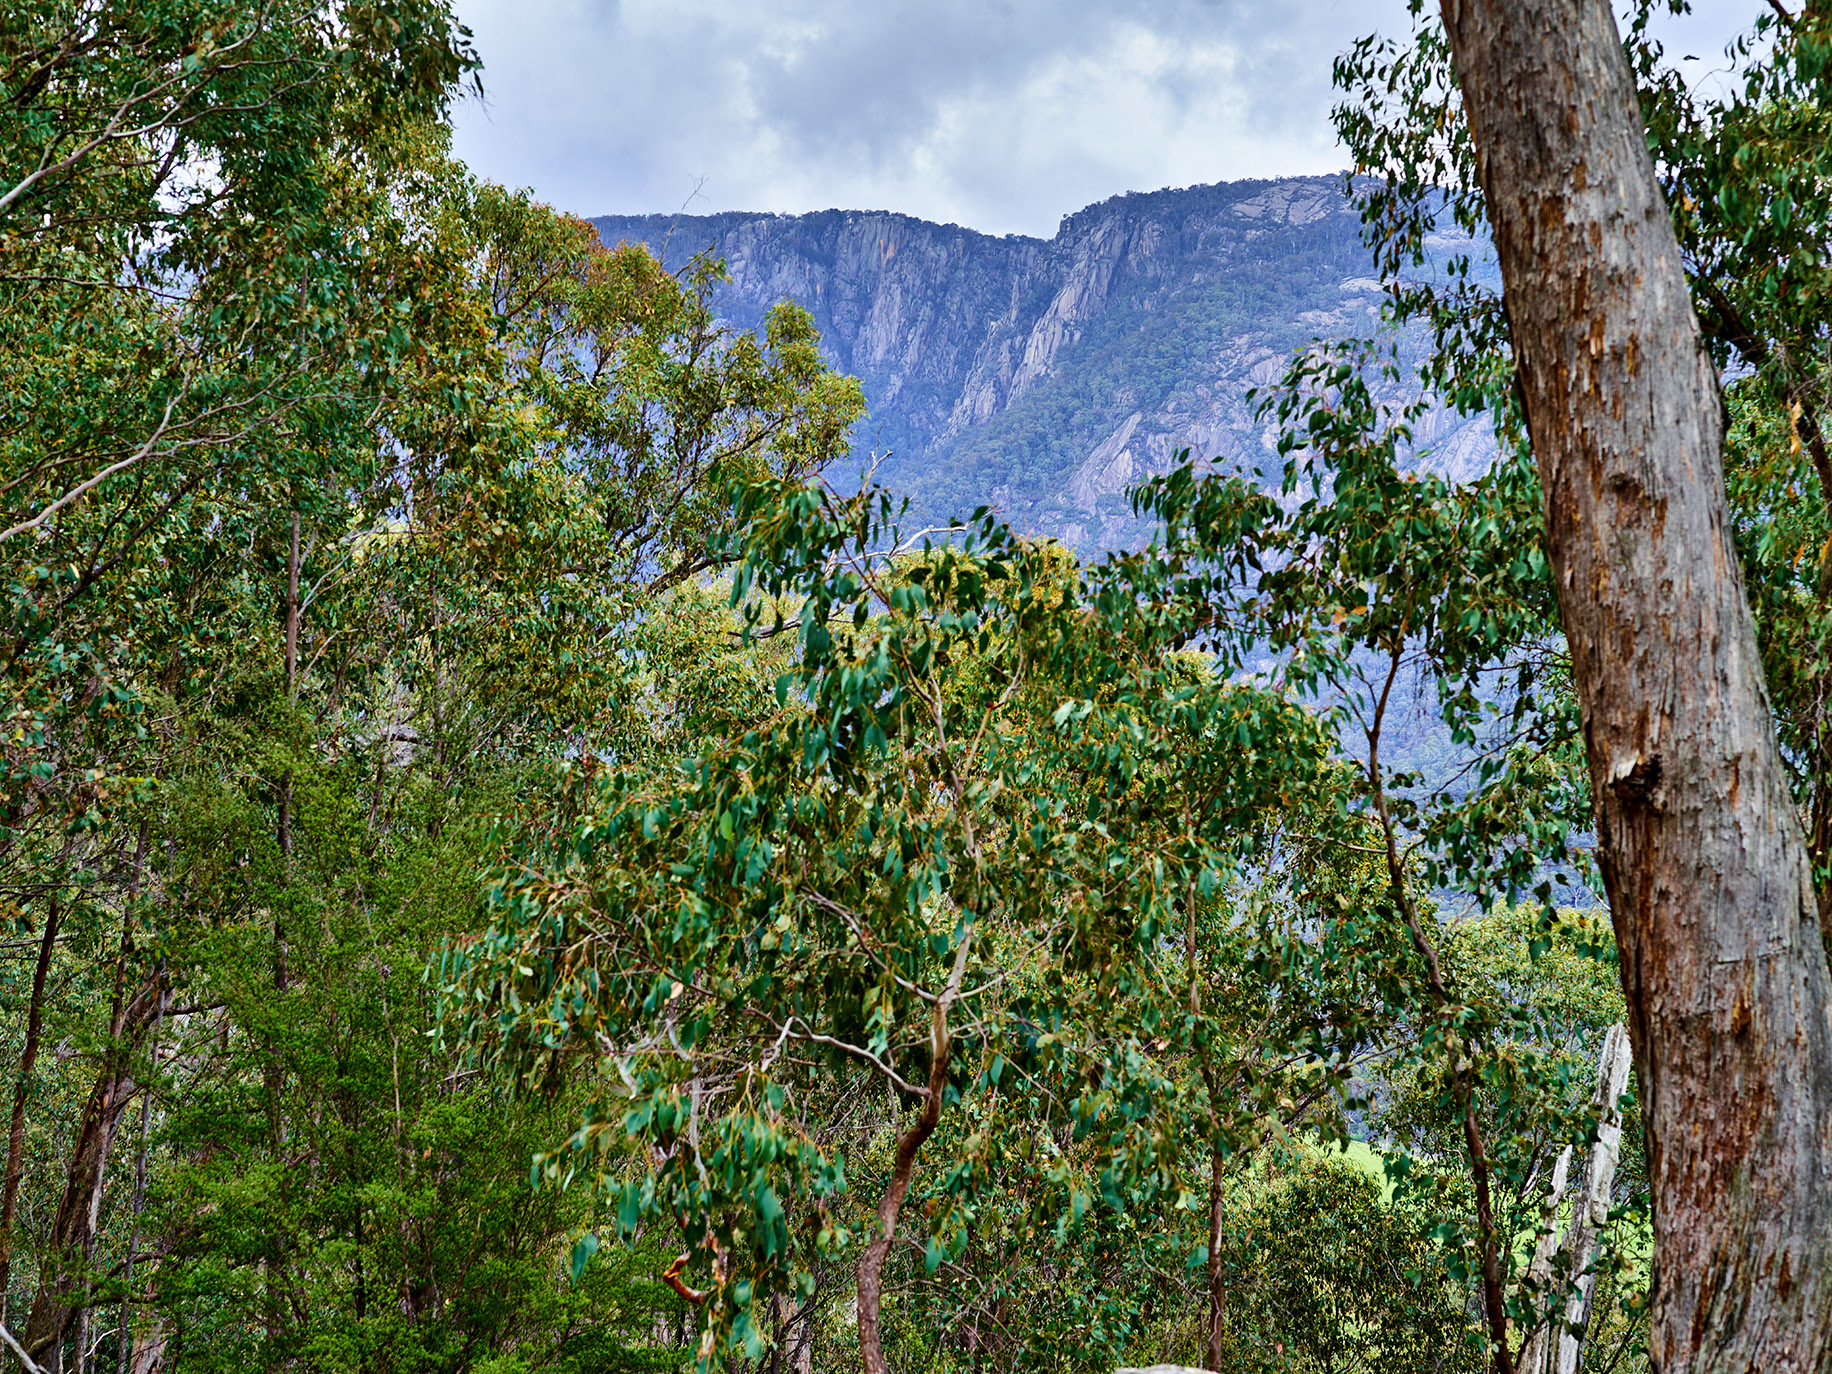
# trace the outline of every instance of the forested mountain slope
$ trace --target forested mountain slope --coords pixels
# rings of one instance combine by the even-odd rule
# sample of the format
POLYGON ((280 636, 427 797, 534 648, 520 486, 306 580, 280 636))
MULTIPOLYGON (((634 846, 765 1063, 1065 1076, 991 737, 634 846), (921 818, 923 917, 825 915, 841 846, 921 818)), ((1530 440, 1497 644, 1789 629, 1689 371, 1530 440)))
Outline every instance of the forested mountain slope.
MULTIPOLYGON (((1065 217, 1054 238, 998 237, 894 214, 835 210, 795 216, 735 212, 706 216, 605 216, 592 221, 608 243, 639 240, 676 268, 701 251, 723 258, 731 277, 716 299, 733 323, 755 325, 772 303, 788 298, 811 310, 834 365, 863 381, 871 413, 857 434, 859 454, 888 452, 878 479, 911 495, 918 513, 938 518, 990 502, 1021 528, 1054 534, 1083 549, 1129 542, 1140 534, 1123 500, 1126 487, 1169 466, 1185 446, 1199 458, 1266 468, 1272 459, 1273 427, 1255 423, 1247 392, 1276 380, 1289 353, 1313 337, 1373 333, 1380 296, 1339 177, 1244 181, 1115 197, 1065 217)), ((1459 476, 1484 466, 1493 446, 1486 424, 1434 413, 1417 433, 1423 463, 1459 476)))

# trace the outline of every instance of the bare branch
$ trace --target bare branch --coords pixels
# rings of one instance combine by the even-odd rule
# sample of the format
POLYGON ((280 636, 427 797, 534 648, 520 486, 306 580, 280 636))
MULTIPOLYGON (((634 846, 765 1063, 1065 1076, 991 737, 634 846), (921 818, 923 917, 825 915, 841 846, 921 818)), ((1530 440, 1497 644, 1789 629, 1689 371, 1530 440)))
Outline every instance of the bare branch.
POLYGON ((60 510, 79 499, 107 478, 139 462, 155 450, 169 425, 173 409, 185 393, 181 390, 166 406, 160 422, 153 433, 140 448, 128 457, 110 466, 58 499, 33 518, 15 525, 0 534, 0 543, 20 534, 39 528, 60 510))

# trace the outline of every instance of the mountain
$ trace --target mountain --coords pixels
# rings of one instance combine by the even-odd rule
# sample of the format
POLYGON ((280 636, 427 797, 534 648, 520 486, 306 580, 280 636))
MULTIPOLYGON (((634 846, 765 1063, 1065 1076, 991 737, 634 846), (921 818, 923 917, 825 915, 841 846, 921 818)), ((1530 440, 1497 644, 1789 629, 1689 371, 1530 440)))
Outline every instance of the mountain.
MULTIPOLYGON (((606 216, 593 221, 606 242, 642 241, 675 268, 700 251, 724 259, 730 276, 716 297, 722 315, 748 328, 777 300, 792 299, 812 312, 834 364, 862 380, 871 414, 858 431, 858 449, 884 456, 877 480, 908 493, 919 516, 935 520, 991 503, 1021 529, 1052 534, 1085 551, 1131 543, 1144 535, 1123 498, 1127 486, 1170 467, 1184 447, 1198 458, 1255 468, 1270 480, 1276 468, 1272 426, 1255 421, 1248 391, 1275 382, 1291 352, 1314 337, 1374 333, 1380 295, 1339 177, 1225 183, 1119 196, 1066 216, 1053 239, 991 235, 896 214, 834 210, 794 216, 735 212, 705 216, 606 216)), ((1460 477, 1481 469, 1493 454, 1487 424, 1436 412, 1418 427, 1416 461, 1460 477)))

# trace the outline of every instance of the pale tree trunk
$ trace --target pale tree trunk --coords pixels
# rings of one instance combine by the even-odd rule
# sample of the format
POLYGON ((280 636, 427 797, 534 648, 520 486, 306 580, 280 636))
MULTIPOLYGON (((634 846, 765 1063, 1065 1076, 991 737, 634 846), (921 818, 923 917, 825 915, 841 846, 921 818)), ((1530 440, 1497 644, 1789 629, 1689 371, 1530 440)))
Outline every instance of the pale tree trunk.
POLYGON ((1609 1201, 1619 1161, 1622 1120, 1617 1103, 1626 1087, 1630 1066, 1630 1050, 1625 1027, 1617 1023, 1607 1031, 1599 1056, 1598 1075, 1590 1106, 1598 1115, 1598 1137, 1585 1166, 1583 1183, 1573 1203, 1572 1218, 1561 1237, 1556 1225, 1557 1215, 1566 1194, 1573 1149, 1567 1145, 1558 1158, 1543 1212, 1546 1226, 1538 1241, 1529 1270, 1529 1284, 1536 1292, 1551 1280, 1559 1254, 1565 1259, 1558 1271, 1574 1278, 1559 1319, 1541 1324, 1529 1337, 1518 1363, 1519 1374, 1576 1374, 1584 1336, 1572 1334, 1572 1326, 1582 1330, 1588 1322, 1595 1275, 1589 1272, 1596 1256, 1599 1233, 1608 1218, 1609 1201))
POLYGON ((1615 925, 1647 1136, 1656 1248, 1649 1359, 1658 1374, 1832 1369, 1832 1050, 1827 967, 1801 825, 1783 773, 1727 512, 1721 462, 1725 417, 1715 369, 1700 340, 1676 241, 1646 147, 1632 80, 1607 0, 1443 0, 1443 10, 1493 230, 1526 414, 1544 493, 1548 545, 1578 696, 1597 811, 1599 859, 1615 925))
POLYGON ((165 1357, 170 1340, 162 1325, 148 1332, 137 1334, 133 1342, 128 1374, 160 1374, 165 1367, 165 1357))
MULTIPOLYGON (((1568 1144, 1562 1150, 1555 1163, 1547 1198, 1542 1210, 1542 1231, 1528 1270, 1528 1288, 1537 1295, 1550 1282, 1560 1238, 1557 1228, 1558 1214, 1568 1187, 1568 1174, 1573 1152, 1568 1144)), ((1517 1366, 1518 1374, 1545 1374, 1552 1340, 1551 1322, 1544 1322, 1535 1328, 1524 1345, 1517 1366)))
POLYGON ((1630 1050, 1625 1026, 1615 1024, 1606 1035, 1599 1062, 1598 1079, 1592 1105, 1599 1113, 1598 1139, 1589 1156, 1583 1188, 1574 1205, 1573 1215, 1561 1247, 1567 1259, 1565 1273, 1575 1276, 1574 1290, 1566 1307, 1564 1328, 1557 1333, 1555 1374, 1576 1374, 1583 1341, 1581 1333, 1587 1326, 1595 1281, 1594 1266, 1601 1229, 1607 1221, 1610 1197, 1619 1161, 1622 1120, 1617 1104, 1626 1087, 1630 1069, 1630 1050))

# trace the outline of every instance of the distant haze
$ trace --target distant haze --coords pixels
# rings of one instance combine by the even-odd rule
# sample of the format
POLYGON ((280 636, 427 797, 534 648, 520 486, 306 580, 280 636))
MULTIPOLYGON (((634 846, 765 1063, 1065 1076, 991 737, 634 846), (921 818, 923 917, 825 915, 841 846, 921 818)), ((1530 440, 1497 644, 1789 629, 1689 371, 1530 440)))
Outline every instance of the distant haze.
MULTIPOLYGON (((891 210, 995 233, 1052 234, 1063 212, 1120 192, 1251 177, 1279 177, 1339 170, 1346 160, 1329 125, 1331 61, 1358 35, 1377 30, 1402 37, 1411 27, 1403 0, 457 0, 485 58, 486 103, 459 110, 457 149, 483 176, 533 188, 546 201, 583 214, 845 208, 891 210)), ((1693 75, 1707 80, 1727 38, 1763 8, 1746 0, 1707 0, 1696 17, 1666 24, 1676 50, 1700 55, 1693 75)))

